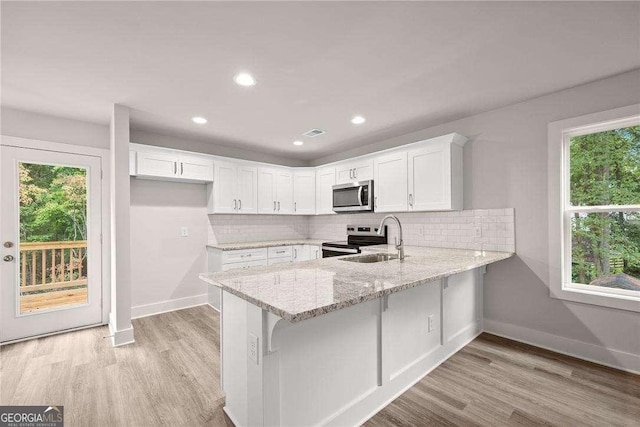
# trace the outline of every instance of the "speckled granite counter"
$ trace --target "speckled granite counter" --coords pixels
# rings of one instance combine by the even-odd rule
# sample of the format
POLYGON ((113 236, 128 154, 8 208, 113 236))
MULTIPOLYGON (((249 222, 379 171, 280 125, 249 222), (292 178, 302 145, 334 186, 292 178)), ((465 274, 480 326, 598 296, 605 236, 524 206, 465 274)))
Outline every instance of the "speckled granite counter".
MULTIPOLYGON (((513 253, 418 247, 405 247, 405 261, 395 260, 368 264, 344 261, 344 257, 333 257, 291 264, 281 264, 242 270, 200 274, 201 279, 291 322, 301 321, 410 288, 511 257, 513 253)), ((374 252, 386 252, 395 253, 395 249, 390 245, 363 247, 363 254, 374 252)))
POLYGON ((260 242, 242 242, 218 244, 211 243, 206 245, 209 248, 218 249, 224 251, 248 249, 265 248, 270 247, 300 245, 321 245, 329 240, 301 239, 289 239, 287 240, 259 241, 260 242))

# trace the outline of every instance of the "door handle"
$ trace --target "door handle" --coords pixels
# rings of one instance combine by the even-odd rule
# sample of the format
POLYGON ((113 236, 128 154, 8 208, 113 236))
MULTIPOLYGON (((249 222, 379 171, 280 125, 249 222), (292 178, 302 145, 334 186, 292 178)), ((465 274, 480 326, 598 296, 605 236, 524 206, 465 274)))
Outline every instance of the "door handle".
POLYGON ((353 179, 354 178, 353 173, 353 169, 349 169, 350 177, 350 179, 353 179))
POLYGON ((236 199, 232 200, 234 201, 234 210, 237 210, 237 201, 236 199))
POLYGON ((180 167, 181 170, 180 175, 183 175, 183 164, 181 161, 180 165, 181 163, 181 169, 180 167))
POLYGON ((177 162, 174 162, 174 175, 178 174, 177 173, 177 162))
POLYGON ((294 248, 294 258, 298 259, 297 258, 297 249, 294 248))
POLYGON ((7 242, 4 242, 3 246, 6 248, 10 248, 14 246, 13 242, 9 241, 5 241, 7 242))
POLYGON ((409 193, 409 204, 412 208, 413 206, 413 197, 411 193, 409 193))
POLYGON ((276 201, 273 202, 274 204, 273 210, 276 211, 276 201))
POLYGON ((355 167, 353 170, 353 176, 356 180, 357 178, 357 170, 355 167))
POLYGON ((297 212, 297 202, 294 202, 294 212, 297 212))
POLYGON ((280 201, 278 201, 277 204, 278 208, 277 209, 278 213, 280 210, 280 201))
POLYGON ((375 196, 374 199, 374 207, 376 210, 378 206, 377 203, 377 196, 375 196))
POLYGON ((11 255, 7 255, 3 257, 3 259, 5 262, 9 262, 14 261, 15 258, 11 255))
POLYGON ((241 211, 242 208, 241 199, 238 200, 239 204, 239 209, 237 209, 241 211))

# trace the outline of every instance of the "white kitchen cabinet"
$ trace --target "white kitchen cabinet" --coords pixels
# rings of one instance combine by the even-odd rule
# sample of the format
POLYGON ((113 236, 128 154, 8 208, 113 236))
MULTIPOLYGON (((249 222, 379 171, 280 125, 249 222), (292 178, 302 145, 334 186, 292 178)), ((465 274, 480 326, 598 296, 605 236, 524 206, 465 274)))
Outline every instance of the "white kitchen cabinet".
POLYGON ((316 198, 315 196, 316 188, 315 184, 316 176, 314 169, 306 169, 302 170, 298 170, 293 173, 293 214, 315 214, 316 210, 316 198))
POLYGON ((380 156, 374 159, 374 169, 375 173, 374 182, 374 210, 377 212, 398 212, 407 211, 408 206, 407 177, 407 151, 393 151, 393 152, 380 156))
POLYGON ((293 213, 293 175, 291 170, 282 168, 258 168, 258 213, 275 214, 288 214, 293 213))
POLYGON ((133 169, 130 160, 130 174, 141 178, 156 179, 165 179, 174 181, 195 182, 209 182, 213 181, 213 163, 212 159, 206 156, 192 155, 173 150, 146 146, 148 147, 135 151, 135 166, 133 169))
POLYGON ((351 161, 339 164, 336 168, 336 184, 342 184, 351 182, 371 180, 374 176, 374 164, 373 159, 363 159, 365 160, 351 161))
POLYGON ((317 259, 322 258, 322 254, 320 246, 316 245, 293 245, 293 258, 294 262, 297 262, 317 259))
POLYGON ((138 151, 136 157, 136 170, 137 176, 144 177, 158 177, 175 178, 177 175, 177 164, 178 156, 171 152, 157 151, 138 151))
POLYGON ((215 164, 214 183, 210 186, 209 191, 208 213, 257 213, 257 186, 258 168, 238 163, 219 161, 215 160, 215 164))
POLYGON ((333 209, 333 187, 336 183, 336 167, 326 167, 317 169, 316 174, 316 214, 334 214, 333 209))
POLYGON ((451 210, 461 210, 463 206, 462 188, 463 184, 462 175, 462 147, 458 144, 444 141, 436 143, 430 143, 422 147, 408 151, 408 211, 451 210))

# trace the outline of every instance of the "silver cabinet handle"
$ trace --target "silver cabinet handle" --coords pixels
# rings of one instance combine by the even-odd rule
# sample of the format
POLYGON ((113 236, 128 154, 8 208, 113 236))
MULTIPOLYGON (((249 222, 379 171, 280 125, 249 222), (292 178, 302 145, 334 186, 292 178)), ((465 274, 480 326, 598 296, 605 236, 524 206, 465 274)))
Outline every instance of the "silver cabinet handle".
POLYGON ((350 169, 349 171, 350 175, 350 179, 353 179, 354 177, 353 169, 350 169))
POLYGON ((7 255, 3 257, 3 260, 6 262, 10 262, 14 260, 15 258, 11 255, 7 255))
POLYGON ((413 206, 413 197, 411 193, 409 193, 409 204, 412 208, 413 206))
POLYGON ((241 199, 239 199, 238 202, 239 202, 239 206, 238 210, 242 211, 241 210, 242 208, 241 199))
POLYGON ((177 174, 177 162, 174 162, 174 175, 177 174))
POLYGON ((298 211, 297 210, 297 202, 294 202, 294 212, 298 211))
POLYGON ((274 205, 273 210, 276 211, 276 201, 273 202, 274 205))
POLYGON ((376 208, 376 210, 378 206, 377 203, 377 198, 379 197, 375 196, 374 199, 374 208, 376 208))
POLYGON ((181 163, 180 171, 180 175, 183 175, 183 168, 184 170, 183 165, 184 165, 181 161, 180 165, 181 163))
POLYGON ((277 202, 278 208, 277 210, 279 213, 280 209, 280 201, 277 202))
POLYGON ((234 201, 234 210, 237 210, 237 201, 236 199, 232 200, 234 201))
POLYGON ((297 249, 294 248, 294 258, 298 259, 297 258, 298 255, 297 254, 297 249))
POLYGON ((353 171, 353 175, 356 180, 357 178, 357 168, 354 168, 353 171))

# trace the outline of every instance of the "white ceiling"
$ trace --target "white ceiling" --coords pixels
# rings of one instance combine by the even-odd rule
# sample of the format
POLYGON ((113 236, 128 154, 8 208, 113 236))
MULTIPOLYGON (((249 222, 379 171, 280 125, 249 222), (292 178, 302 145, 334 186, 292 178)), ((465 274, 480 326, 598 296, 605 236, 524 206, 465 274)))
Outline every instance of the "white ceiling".
POLYGON ((111 104, 120 102, 132 108, 132 128, 206 139, 216 143, 308 160, 548 93, 640 67, 640 2, 587 2, 469 2, 377 2, 227 3, 211 2, 2 2, 2 104, 8 107, 108 124, 111 104), (257 86, 243 89, 232 82, 235 72, 249 70, 258 80, 257 86), (326 135, 312 139, 300 137, 303 132, 315 127, 328 131, 326 135), (367 117, 366 124, 353 126, 349 119, 357 113, 367 117), (203 126, 197 126, 189 119, 197 114, 210 120, 203 126), (294 139, 305 139, 303 148, 291 145, 294 139))

